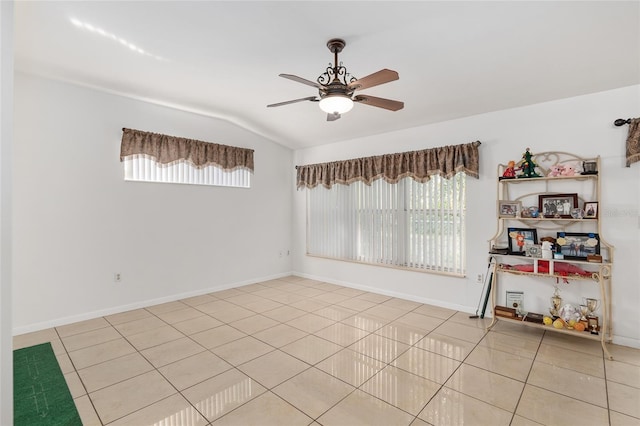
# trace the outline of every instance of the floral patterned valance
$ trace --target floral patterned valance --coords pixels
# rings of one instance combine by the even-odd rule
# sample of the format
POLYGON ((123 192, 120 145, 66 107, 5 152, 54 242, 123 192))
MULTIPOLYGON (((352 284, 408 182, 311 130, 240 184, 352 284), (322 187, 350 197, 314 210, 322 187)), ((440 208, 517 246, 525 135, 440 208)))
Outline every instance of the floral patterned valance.
POLYGON ((123 128, 120 158, 122 162, 126 156, 147 155, 153 157, 158 163, 167 164, 179 161, 188 161, 197 167, 204 167, 214 164, 226 170, 233 170, 241 167, 254 171, 253 150, 183 138, 154 133, 131 129, 123 128))
POLYGON ((640 161, 640 118, 634 118, 630 119, 628 133, 628 137, 626 143, 626 166, 629 167, 633 163, 640 161))
POLYGON ((390 183, 396 183, 404 177, 410 177, 420 182, 426 182, 434 175, 440 175, 446 178, 450 178, 460 171, 475 178, 479 178, 479 154, 478 147, 482 144, 478 141, 467 144, 448 146, 409 152, 390 154, 317 164, 297 166, 297 187, 315 188, 318 184, 328 188, 337 183, 348 184, 357 181, 361 181, 369 185, 375 180, 381 178, 390 183))

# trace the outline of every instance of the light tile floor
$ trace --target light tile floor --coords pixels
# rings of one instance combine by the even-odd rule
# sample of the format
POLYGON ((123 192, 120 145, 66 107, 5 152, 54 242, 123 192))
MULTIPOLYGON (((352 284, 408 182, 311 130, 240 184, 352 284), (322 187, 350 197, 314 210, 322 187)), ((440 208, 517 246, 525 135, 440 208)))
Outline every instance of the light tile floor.
POLYGON ((14 337, 15 349, 51 341, 85 426, 98 425, 215 425, 584 425, 640 425, 640 350, 609 345, 615 361, 605 360, 599 342, 500 322, 487 334, 485 321, 455 311, 292 276, 63 326, 14 337))

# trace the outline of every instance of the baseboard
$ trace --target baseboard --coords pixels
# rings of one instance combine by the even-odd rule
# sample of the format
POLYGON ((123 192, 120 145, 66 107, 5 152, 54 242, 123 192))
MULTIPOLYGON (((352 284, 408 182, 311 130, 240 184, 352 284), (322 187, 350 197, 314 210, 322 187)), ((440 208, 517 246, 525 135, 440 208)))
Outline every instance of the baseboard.
MULTIPOLYGON (((280 278, 292 275, 361 290, 431 305, 467 313, 474 313, 475 307, 471 307, 449 303, 438 300, 420 297, 414 295, 372 287, 315 275, 308 274, 296 271, 292 271, 283 273, 226 284, 219 286, 147 300, 91 312, 13 328, 13 336, 42 330, 50 328, 120 313, 128 311, 206 294, 227 289, 236 288, 261 282, 280 278)), ((640 349, 640 340, 613 335, 613 344, 640 349)), ((491 318, 491 312, 486 317, 491 318)))
POLYGON ((231 283, 209 288, 152 299, 137 302, 129 304, 85 313, 18 327, 13 328, 13 336, 42 330, 50 328, 106 316, 124 312, 131 310, 143 308, 159 304, 171 302, 191 297, 198 296, 210 293, 257 283, 293 275, 292 271, 278 274, 231 283))
POLYGON ((449 303, 438 300, 421 297, 414 295, 367 286, 319 276, 312 275, 294 271, 292 275, 338 285, 342 286, 389 296, 431 305, 454 310, 467 313, 475 313, 475 307, 471 307, 457 304, 449 303))
MULTIPOLYGON (((311 279, 352 288, 404 299, 458 311, 468 313, 474 313, 476 308, 467 306, 449 303, 438 300, 420 297, 413 295, 376 288, 333 279, 294 271, 291 275, 299 276, 305 278, 311 279)), ((640 349, 640 341, 636 339, 620 336, 613 335, 613 344, 640 349)), ((490 311, 485 316, 485 318, 493 318, 490 311)))
POLYGON ((621 336, 616 336, 614 333, 613 339, 613 343, 617 345, 630 347, 638 349, 640 349, 640 340, 621 336))

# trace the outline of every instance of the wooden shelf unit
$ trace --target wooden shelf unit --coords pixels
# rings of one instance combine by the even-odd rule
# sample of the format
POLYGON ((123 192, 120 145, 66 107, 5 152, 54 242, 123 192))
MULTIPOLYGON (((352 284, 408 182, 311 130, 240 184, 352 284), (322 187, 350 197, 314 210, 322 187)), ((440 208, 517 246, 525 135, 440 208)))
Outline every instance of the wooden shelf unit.
MULTIPOLYGON (((497 223, 496 233, 489 241, 489 253, 496 259, 494 263, 494 281, 491 290, 492 312, 495 312, 497 293, 501 275, 526 276, 536 278, 546 278, 581 281, 590 281, 599 286, 601 316, 600 331, 597 336, 587 331, 581 332, 570 329, 559 329, 541 324, 524 321, 520 318, 507 318, 494 315, 488 330, 500 320, 519 323, 526 326, 583 338, 600 341, 603 349, 608 358, 613 359, 605 344, 612 341, 611 310, 611 273, 613 262, 613 246, 604 240, 600 231, 600 222, 598 218, 590 219, 560 218, 500 217, 496 211, 497 223), (529 257, 520 255, 498 254, 491 251, 503 243, 502 238, 509 238, 506 230, 511 227, 521 227, 517 224, 523 224, 535 229, 550 232, 573 232, 566 229, 579 228, 583 232, 598 234, 603 262, 599 263, 568 259, 546 259, 529 257), (574 265, 591 273, 587 275, 557 273, 557 265, 574 265), (526 265, 533 264, 533 268, 530 272, 512 268, 516 265, 526 265), (540 265, 548 265, 548 272, 540 272, 540 265)), ((568 193, 567 189, 575 185, 580 191, 574 191, 582 202, 598 202, 598 210, 601 210, 600 195, 600 158, 582 158, 570 153, 562 152, 545 152, 533 155, 533 160, 538 164, 537 170, 544 176, 535 178, 497 179, 497 201, 517 201, 521 203, 537 206, 538 196, 543 194, 568 193), (552 166, 558 164, 582 163, 586 161, 594 161, 597 165, 598 174, 553 177, 547 176, 552 166), (516 187, 521 191, 517 195, 511 194, 516 187), (561 189, 554 191, 557 186, 561 189)), ((499 164, 496 176, 501 176, 507 165, 499 164)))

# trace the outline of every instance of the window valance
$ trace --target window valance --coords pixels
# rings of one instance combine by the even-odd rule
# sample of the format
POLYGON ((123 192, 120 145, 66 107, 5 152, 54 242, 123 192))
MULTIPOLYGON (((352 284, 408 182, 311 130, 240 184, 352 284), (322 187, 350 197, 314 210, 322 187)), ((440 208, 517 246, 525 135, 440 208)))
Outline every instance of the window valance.
POLYGON ((297 166, 297 187, 313 188, 320 184, 327 188, 337 183, 348 184, 357 181, 361 181, 369 185, 375 180, 381 178, 390 183, 396 183, 401 179, 408 176, 419 182, 426 182, 434 175, 440 175, 446 178, 450 178, 459 172, 464 172, 469 176, 479 178, 479 153, 478 148, 482 142, 477 141, 467 144, 448 146, 409 152, 390 154, 317 164, 297 166))
POLYGON ((253 156, 254 150, 200 141, 131 129, 123 128, 120 158, 122 162, 125 157, 137 155, 147 155, 153 157, 158 163, 167 164, 179 161, 188 161, 198 168, 214 164, 225 170, 232 170, 240 168, 244 168, 254 171, 254 165, 253 156))
POLYGON ((634 118, 629 121, 628 137, 626 143, 626 166, 629 167, 633 163, 640 161, 640 118, 634 118))

